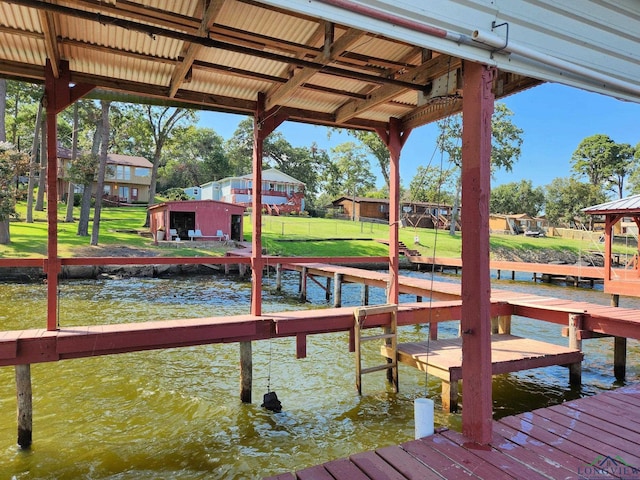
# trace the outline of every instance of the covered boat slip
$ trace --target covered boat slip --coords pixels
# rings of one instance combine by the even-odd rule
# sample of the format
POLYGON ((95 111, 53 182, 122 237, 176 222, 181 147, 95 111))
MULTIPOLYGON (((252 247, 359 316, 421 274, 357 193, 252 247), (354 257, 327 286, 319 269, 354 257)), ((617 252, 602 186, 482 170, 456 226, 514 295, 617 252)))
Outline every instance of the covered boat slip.
MULTIPOLYGON (((488 203, 490 191, 491 119, 494 100, 549 80, 636 102, 640 99, 640 64, 637 60, 637 37, 628 33, 640 31, 640 5, 634 0, 615 1, 589 0, 577 10, 573 2, 527 1, 508 2, 443 0, 435 10, 422 0, 368 2, 352 0, 228 0, 168 2, 159 0, 135 1, 87 1, 0 0, 0 74, 8 78, 45 84, 47 128, 47 212, 49 231, 46 265, 48 298, 44 338, 59 333, 57 291, 63 258, 59 257, 57 221, 57 115, 81 97, 185 106, 254 116, 251 273, 253 278, 250 315, 262 316, 262 276, 265 265, 261 236, 261 178, 264 138, 286 120, 376 132, 389 149, 389 280, 387 303, 399 303, 399 245, 400 153, 412 129, 458 112, 463 112, 462 165, 463 273, 461 297, 462 348, 465 391, 477 400, 463 412, 463 434, 470 440, 485 444, 491 440, 491 356, 488 203)), ((240 343, 241 370, 250 371, 250 340, 240 343)), ((171 327, 163 333, 171 338, 171 327)))

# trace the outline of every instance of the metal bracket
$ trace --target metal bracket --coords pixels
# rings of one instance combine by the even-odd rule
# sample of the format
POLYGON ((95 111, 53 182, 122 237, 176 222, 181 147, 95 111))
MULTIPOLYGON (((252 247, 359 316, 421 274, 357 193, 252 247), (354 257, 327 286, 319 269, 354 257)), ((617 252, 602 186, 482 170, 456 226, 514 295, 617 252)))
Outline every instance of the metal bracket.
POLYGON ((509 40, 509 26, 508 22, 504 22, 499 24, 497 24, 495 20, 493 20, 491 25, 491 29, 492 33, 495 29, 502 27, 506 27, 506 32, 505 41, 504 45, 491 51, 491 58, 493 59, 494 54, 503 50, 508 46, 509 40))

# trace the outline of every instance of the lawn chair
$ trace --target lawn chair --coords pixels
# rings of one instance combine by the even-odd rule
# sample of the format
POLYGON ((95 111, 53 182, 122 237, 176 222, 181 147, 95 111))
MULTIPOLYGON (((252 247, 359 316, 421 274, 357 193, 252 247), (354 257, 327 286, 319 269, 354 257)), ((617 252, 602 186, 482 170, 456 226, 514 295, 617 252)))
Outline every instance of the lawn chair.
POLYGON ((177 229, 170 229, 169 232, 169 241, 173 241, 175 237, 176 238, 180 238, 178 236, 177 229))

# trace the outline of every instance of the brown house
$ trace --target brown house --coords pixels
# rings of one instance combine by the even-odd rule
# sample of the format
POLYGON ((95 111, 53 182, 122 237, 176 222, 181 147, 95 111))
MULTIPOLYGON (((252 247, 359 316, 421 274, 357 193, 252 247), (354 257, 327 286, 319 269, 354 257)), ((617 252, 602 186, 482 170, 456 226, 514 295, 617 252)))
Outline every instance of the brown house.
POLYGON ((385 199, 358 197, 351 197, 343 196, 333 201, 332 204, 334 208, 338 209, 339 214, 351 219, 357 220, 374 219, 388 220, 389 216, 389 200, 385 199))
POLYGON ((245 207, 215 200, 190 200, 186 201, 171 201, 149 206, 151 230, 156 240, 175 240, 179 238, 183 240, 220 240, 229 239, 243 241, 243 216, 245 207), (162 230, 163 234, 157 235, 162 230))
MULTIPOLYGON (((107 170, 105 174, 103 192, 104 198, 116 203, 147 203, 149 199, 149 190, 153 165, 150 161, 143 157, 108 153, 107 159, 107 170)), ((58 196, 60 200, 66 198, 69 183, 65 178, 64 172, 66 172, 71 164, 72 150, 58 145, 57 153, 58 161, 58 196)), ((96 193, 97 184, 94 182, 92 186, 92 194, 96 193)), ((77 187, 75 193, 83 191, 77 187)))

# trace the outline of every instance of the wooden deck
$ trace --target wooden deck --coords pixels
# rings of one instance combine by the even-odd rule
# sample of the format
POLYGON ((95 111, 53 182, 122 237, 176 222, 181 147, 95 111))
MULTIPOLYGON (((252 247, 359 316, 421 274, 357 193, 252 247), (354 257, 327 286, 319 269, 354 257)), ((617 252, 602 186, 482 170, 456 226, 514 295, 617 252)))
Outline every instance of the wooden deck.
POLYGON ((485 448, 470 443, 459 433, 449 430, 440 431, 429 437, 354 455, 297 471, 270 477, 266 480, 382 480, 477 479, 498 480, 577 479, 592 480, 610 478, 640 480, 640 386, 635 385, 609 392, 506 418, 493 422, 493 441, 485 448))
MULTIPOLYGON (((445 410, 456 411, 458 406, 458 384, 462 377, 462 337, 434 340, 427 342, 400 343, 397 347, 397 361, 419 369, 437 377, 442 380, 442 405, 445 410)), ((492 374, 494 375, 550 366, 579 364, 583 358, 583 354, 578 350, 557 345, 507 334, 495 334, 491 336, 492 359, 492 374)), ((392 354, 389 348, 383 345, 380 352, 388 358, 392 358, 392 354)))

